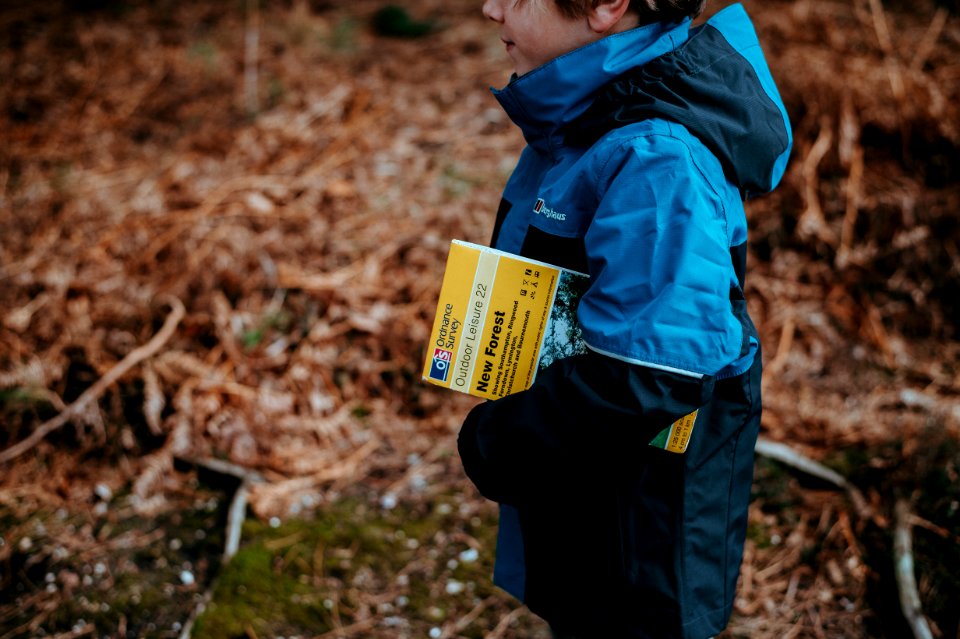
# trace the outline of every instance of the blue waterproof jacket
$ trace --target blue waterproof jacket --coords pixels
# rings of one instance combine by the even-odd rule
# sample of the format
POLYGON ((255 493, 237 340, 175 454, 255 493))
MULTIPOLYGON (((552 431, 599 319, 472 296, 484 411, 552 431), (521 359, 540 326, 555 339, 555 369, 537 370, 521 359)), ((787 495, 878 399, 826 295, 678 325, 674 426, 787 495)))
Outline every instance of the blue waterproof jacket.
POLYGON ((552 363, 527 391, 479 405, 466 418, 458 442, 465 470, 484 495, 502 504, 494 581, 561 630, 587 637, 707 637, 722 631, 729 619, 741 560, 761 406, 759 344, 743 295, 747 231, 743 199, 772 189, 783 175, 792 142, 788 119, 748 17, 740 5, 732 5, 692 30, 689 22, 651 24, 605 38, 560 57, 512 81, 496 97, 528 142, 504 192, 492 239, 497 248, 589 273, 591 281, 577 311, 589 353, 552 363), (647 445, 663 427, 699 408, 690 447, 682 456, 647 445))

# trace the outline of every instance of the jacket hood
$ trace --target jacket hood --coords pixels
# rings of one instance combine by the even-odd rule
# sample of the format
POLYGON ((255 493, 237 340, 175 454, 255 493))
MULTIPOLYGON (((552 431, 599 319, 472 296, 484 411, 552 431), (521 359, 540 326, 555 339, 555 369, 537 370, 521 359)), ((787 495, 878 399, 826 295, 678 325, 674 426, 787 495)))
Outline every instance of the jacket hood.
POLYGON ((505 88, 491 90, 511 119, 521 130, 528 144, 543 151, 564 144, 562 129, 584 113, 604 87, 632 69, 677 48, 686 40, 689 33, 689 20, 681 23, 655 23, 606 37, 561 56, 519 77, 514 76, 505 88))
POLYGON ((683 124, 718 157, 728 178, 738 186, 745 197, 771 191, 782 178, 792 145, 792 135, 787 114, 761 50, 755 31, 742 5, 735 4, 718 13, 704 24, 691 30, 686 41, 676 48, 644 64, 633 67, 602 87, 589 107, 564 127, 565 143, 577 146, 589 146, 610 130, 650 118, 663 118, 683 124))
POLYGON ((510 118, 520 127, 528 144, 544 151, 563 144, 588 147, 610 130, 650 118, 664 118, 683 124, 718 157, 729 180, 738 186, 745 197, 770 191, 782 178, 793 143, 788 117, 750 20, 741 4, 732 4, 692 30, 689 19, 679 23, 653 23, 610 36, 570 52, 510 82, 504 89, 492 91, 510 118))

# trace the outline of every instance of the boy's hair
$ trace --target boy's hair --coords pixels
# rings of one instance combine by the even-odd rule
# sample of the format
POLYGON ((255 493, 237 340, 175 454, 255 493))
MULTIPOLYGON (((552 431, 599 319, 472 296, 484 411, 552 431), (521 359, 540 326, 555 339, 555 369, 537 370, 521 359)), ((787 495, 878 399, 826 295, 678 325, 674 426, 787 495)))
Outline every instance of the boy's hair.
MULTIPOLYGON (((630 10, 639 15, 641 25, 661 21, 670 22, 679 21, 687 17, 695 18, 705 9, 706 0, 630 0, 630 10)), ((562 14, 572 18, 581 17, 600 4, 604 0, 553 0, 562 14)))

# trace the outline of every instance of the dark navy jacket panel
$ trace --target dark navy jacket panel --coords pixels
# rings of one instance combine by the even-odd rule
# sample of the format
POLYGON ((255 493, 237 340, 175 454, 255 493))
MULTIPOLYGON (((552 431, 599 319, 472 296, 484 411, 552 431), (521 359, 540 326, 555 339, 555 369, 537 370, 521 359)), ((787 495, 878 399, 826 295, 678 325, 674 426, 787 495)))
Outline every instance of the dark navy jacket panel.
POLYGON ((684 45, 644 66, 631 70, 610 84, 588 110, 567 127, 566 140, 569 145, 590 146, 607 131, 633 122, 659 117, 682 123, 704 142, 719 159, 731 180, 741 186, 745 194, 766 193, 779 181, 784 166, 778 160, 790 147, 792 137, 778 105, 765 91, 758 72, 719 30, 708 24, 698 28, 684 45))

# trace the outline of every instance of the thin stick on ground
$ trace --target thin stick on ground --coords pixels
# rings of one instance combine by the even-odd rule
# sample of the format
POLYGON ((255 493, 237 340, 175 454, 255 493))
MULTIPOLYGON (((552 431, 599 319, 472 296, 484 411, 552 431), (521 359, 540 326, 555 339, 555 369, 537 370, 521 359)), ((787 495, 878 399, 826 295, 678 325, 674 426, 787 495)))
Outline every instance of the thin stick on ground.
POLYGON ((441 639, 446 639, 458 635, 478 618, 482 612, 497 601, 496 597, 491 596, 481 601, 471 610, 456 621, 455 623, 444 628, 442 634, 440 635, 441 639))
POLYGON ((365 619, 349 625, 336 628, 317 636, 313 639, 321 639, 346 638, 367 630, 375 623, 376 619, 365 619))
POLYGON ((91 403, 95 402, 108 388, 139 363, 154 355, 171 337, 185 314, 184 304, 178 299, 172 296, 169 303, 173 308, 161 328, 148 343, 132 351, 57 416, 40 425, 30 436, 0 453, 0 464, 11 461, 35 446, 49 434, 83 413, 91 403))
POLYGON ((238 488, 231 502, 228 515, 227 537, 223 557, 223 564, 226 565, 239 549, 243 521, 245 518, 249 492, 248 481, 244 480, 238 488))
MULTIPOLYGON (((263 477, 258 473, 229 462, 213 458, 198 459, 182 457, 186 461, 218 473, 235 477, 241 481, 231 501, 227 517, 226 538, 221 567, 226 566, 239 549, 241 539, 242 525, 246 515, 250 485, 263 481, 263 477)), ((179 639, 190 639, 195 622, 203 613, 213 599, 216 582, 215 578, 191 613, 182 630, 179 639)))
POLYGON ((242 525, 245 518, 251 486, 264 481, 263 476, 259 473, 229 462, 213 458, 193 458, 182 456, 182 460, 218 473, 234 477, 240 480, 240 484, 236 490, 229 506, 226 530, 226 540, 221 564, 226 565, 238 551, 241 538, 242 525))
POLYGON ((895 575, 902 612, 911 629, 913 636, 917 639, 933 639, 933 635, 926 619, 923 614, 914 572, 914 564, 912 552, 911 514, 908 501, 899 498, 895 505, 894 560, 895 564, 895 575))
MULTIPOLYGON (((221 567, 226 566, 239 549, 243 521, 245 517, 249 493, 248 486, 253 480, 245 476, 236 491, 229 507, 225 547, 222 559, 221 567)), ((213 599, 217 579, 214 579, 204 594, 194 607, 181 632, 178 639, 190 639, 197 619, 202 615, 213 599)))
POLYGON ((914 72, 921 71, 928 60, 936 45, 941 33, 946 25, 950 12, 944 7, 939 7, 935 13, 925 33, 920 42, 916 47, 914 56, 909 66, 910 70, 914 72))
POLYGON ((757 441, 755 449, 757 454, 773 459, 813 476, 828 482, 846 491, 850 497, 859 517, 868 518, 872 517, 872 511, 861 491, 844 477, 835 471, 781 443, 771 441, 761 437, 757 441))
POLYGON ((190 616, 184 625, 177 639, 191 639, 193 628, 197 620, 203 613, 212 600, 214 591, 212 585, 203 595, 192 611, 190 616))
POLYGON ((491 632, 486 635, 486 639, 500 639, 513 622, 527 612, 526 607, 518 607, 502 617, 495 628, 491 632))

